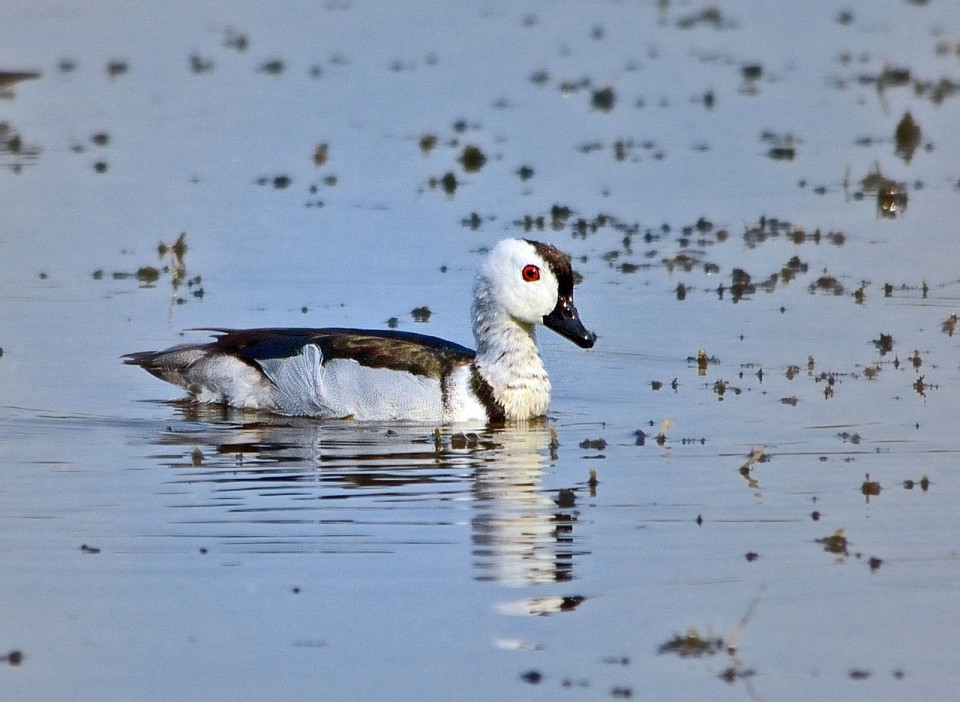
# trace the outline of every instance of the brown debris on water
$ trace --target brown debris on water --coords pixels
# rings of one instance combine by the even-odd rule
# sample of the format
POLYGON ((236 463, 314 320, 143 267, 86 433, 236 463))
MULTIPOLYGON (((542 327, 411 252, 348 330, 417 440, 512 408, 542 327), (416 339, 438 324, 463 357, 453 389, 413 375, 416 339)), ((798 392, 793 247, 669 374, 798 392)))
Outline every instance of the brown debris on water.
POLYGON ((708 5, 697 11, 688 15, 683 16, 676 21, 676 25, 678 29, 688 30, 700 27, 708 27, 718 30, 735 28, 736 24, 724 16, 720 8, 714 5, 708 5))
POLYGON ((710 638, 701 636, 696 629, 690 629, 684 636, 677 635, 659 646, 657 651, 659 655, 668 654, 673 654, 683 658, 700 658, 714 655, 725 650, 724 640, 718 637, 710 638))
POLYGON ((860 182, 864 195, 875 195, 877 216, 880 218, 893 219, 906 212, 908 201, 908 196, 906 185, 885 177, 880 170, 879 163, 874 166, 860 182))
POLYGON ((213 70, 214 64, 213 59, 204 58, 199 53, 195 52, 189 56, 189 63, 190 69, 193 74, 198 75, 213 70))
POLYGON ((413 320, 418 323, 427 323, 432 315, 432 311, 426 306, 421 306, 413 309, 411 313, 413 320))
POLYGON ((13 649, 6 654, 0 657, 0 662, 5 662, 11 666, 18 666, 23 662, 24 654, 18 649, 13 649))
POLYGON ((269 75, 279 75, 283 73, 285 69, 285 64, 283 60, 279 58, 265 60, 257 69, 257 71, 269 75))
POLYGON ((597 111, 606 112, 612 111, 616 103, 616 94, 614 88, 610 86, 605 87, 592 91, 591 102, 592 108, 597 111))
POLYGON ((894 344, 894 340, 893 335, 881 333, 877 339, 871 340, 882 356, 892 351, 894 344))
POLYGON ((542 673, 536 670, 530 670, 521 674, 520 677, 523 681, 529 684, 538 684, 542 681, 543 677, 542 673))
POLYGON ((19 173, 25 165, 30 165, 37 161, 41 152, 40 147, 25 144, 21 134, 6 121, 0 121, 0 166, 8 168, 15 173, 19 173))
POLYGON ((912 159, 913 155, 921 140, 921 130, 908 110, 897 125, 894 136, 895 144, 895 154, 903 159, 905 163, 909 164, 912 159))
POLYGON ((712 359, 704 349, 700 349, 697 354, 696 359, 698 375, 702 376, 706 374, 711 361, 716 362, 716 359, 712 359))
POLYGON ((667 432, 671 429, 673 421, 668 417, 662 421, 654 440, 657 445, 662 447, 666 444, 667 438, 667 432))
POLYGON ((313 156, 313 162, 316 167, 321 167, 327 162, 329 155, 329 145, 325 142, 320 142, 315 146, 313 156))
POLYGON ((844 528, 839 528, 830 535, 820 539, 816 539, 816 543, 823 545, 824 551, 838 555, 849 556, 848 547, 848 541, 844 534, 844 528))
POLYGON ((428 182, 431 189, 441 188, 449 197, 454 195, 459 184, 458 180, 453 172, 448 172, 438 179, 436 178, 431 178, 428 182))
MULTIPOLYGON (((171 278, 172 300, 173 304, 183 304, 187 301, 181 294, 181 288, 185 284, 192 297, 202 299, 205 295, 200 274, 187 278, 186 256, 187 250, 186 233, 182 232, 174 242, 170 243, 163 241, 159 242, 156 249, 162 264, 158 266, 150 265, 140 266, 134 273, 117 271, 112 274, 112 280, 136 279, 142 288, 153 288, 163 275, 169 274, 171 278)), ((104 276, 101 268, 93 273, 94 280, 102 280, 104 276)))
POLYGON ((550 75, 548 71, 544 69, 539 69, 530 75, 530 82, 539 88, 544 86, 550 81, 550 75))
POLYGON ((938 386, 925 382, 925 376, 919 376, 914 382, 912 386, 916 393, 922 397, 926 397, 926 392, 929 390, 937 389, 938 386))
POLYGON ((919 481, 916 481, 909 479, 903 481, 903 487, 908 490, 912 490, 916 486, 920 487, 921 491, 928 492, 931 482, 925 474, 919 481))
POLYGON ((934 105, 940 105, 948 97, 950 97, 960 92, 960 83, 946 78, 942 78, 938 81, 923 81, 917 80, 914 84, 914 91, 917 96, 928 96, 934 105))
POLYGON ((419 140, 419 147, 422 155, 427 156, 436 147, 438 140, 437 136, 431 133, 423 133, 419 140))
POLYGON ((606 440, 602 438, 595 439, 585 439, 579 443, 579 448, 585 449, 602 450, 606 448, 607 444, 606 440))
POLYGON ((764 131, 761 135, 761 141, 771 146, 770 147, 767 154, 770 159, 777 160, 792 161, 796 155, 796 140, 790 132, 781 135, 768 131, 764 131))
POLYGON ((740 467, 738 471, 748 482, 749 487, 755 489, 760 487, 758 482, 751 474, 752 468, 755 464, 769 462, 769 457, 765 452, 761 446, 753 449, 745 462, 740 467))
POLYGON ((920 354, 919 350, 915 350, 913 354, 909 359, 911 363, 913 368, 917 370, 922 366, 922 358, 920 354))
POLYGON ((732 282, 730 288, 731 295, 734 302, 736 302, 755 293, 757 288, 753 283, 751 275, 741 268, 734 268, 732 272, 732 282))
POLYGON ((465 173, 472 173, 480 171, 486 163, 487 158, 483 151, 477 147, 472 145, 465 146, 459 159, 458 159, 465 173))
POLYGON ((958 318, 957 313, 952 313, 941 325, 942 332, 952 337, 957 328, 958 318))
POLYGON ((153 266, 143 266, 136 271, 135 277, 142 286, 151 286, 159 280, 160 276, 160 270, 153 266))
POLYGON ((861 485, 860 490, 867 500, 868 501, 871 496, 879 496, 882 489, 880 483, 877 481, 871 480, 869 473, 867 473, 863 482, 861 485))
POLYGON ((735 395, 739 395, 743 392, 742 388, 730 384, 726 381, 722 379, 717 379, 712 386, 713 391, 717 396, 718 401, 722 401, 724 398, 727 392, 731 392, 735 395))
POLYGON ((127 73, 129 69, 129 65, 126 60, 118 59, 108 61, 106 68, 107 75, 111 80, 127 73))
POLYGON ((227 29, 224 36, 223 45, 240 53, 245 52, 250 44, 249 36, 244 32, 232 29, 227 29))
POLYGON ((812 293, 819 292, 823 292, 838 296, 843 295, 845 290, 842 283, 829 273, 825 272, 819 278, 808 286, 808 290, 812 293))

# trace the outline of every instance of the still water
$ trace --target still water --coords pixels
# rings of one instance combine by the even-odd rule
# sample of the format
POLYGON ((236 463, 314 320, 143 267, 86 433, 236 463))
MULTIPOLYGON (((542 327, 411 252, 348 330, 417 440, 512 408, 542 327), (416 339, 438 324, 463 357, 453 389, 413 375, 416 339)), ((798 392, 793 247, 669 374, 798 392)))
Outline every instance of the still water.
POLYGON ((351 2, 167 4, 10 2, 0 32, 0 698, 14 700, 945 699, 957 689, 960 648, 960 483, 957 224, 960 219, 960 10, 948 3, 521 3, 351 2), (393 326, 468 343, 471 280, 483 250, 507 235, 547 240, 570 252, 579 275, 577 306, 599 343, 586 353, 544 330, 539 337, 555 389, 550 415, 542 422, 503 427, 318 422, 184 405, 173 388, 119 362, 121 354, 201 339, 209 326, 393 326))

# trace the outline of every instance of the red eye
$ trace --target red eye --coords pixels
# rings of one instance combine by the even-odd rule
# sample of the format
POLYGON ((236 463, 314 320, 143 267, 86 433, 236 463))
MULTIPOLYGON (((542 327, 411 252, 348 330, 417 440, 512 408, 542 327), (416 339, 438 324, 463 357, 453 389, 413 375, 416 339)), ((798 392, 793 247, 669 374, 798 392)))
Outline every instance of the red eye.
POLYGON ((530 282, 536 281, 540 279, 540 270, 536 265, 528 264, 522 270, 522 276, 525 281, 530 282))

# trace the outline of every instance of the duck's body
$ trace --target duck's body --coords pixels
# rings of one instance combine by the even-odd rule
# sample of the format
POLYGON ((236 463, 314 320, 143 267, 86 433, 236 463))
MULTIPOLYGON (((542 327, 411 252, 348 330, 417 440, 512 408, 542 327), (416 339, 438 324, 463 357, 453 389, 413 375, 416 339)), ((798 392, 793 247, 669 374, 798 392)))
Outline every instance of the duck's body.
POLYGON ((405 332, 378 330, 278 328, 242 330, 213 329, 218 338, 208 344, 185 344, 162 351, 129 354, 124 362, 141 366, 158 377, 185 388, 193 400, 286 414, 366 420, 404 420, 430 422, 521 420, 544 415, 549 404, 550 384, 535 341, 534 325, 541 322, 583 347, 590 348, 596 337, 582 326, 572 300, 573 280, 569 258, 553 246, 520 240, 503 240, 492 250, 477 276, 472 312, 477 351, 435 337, 405 332))

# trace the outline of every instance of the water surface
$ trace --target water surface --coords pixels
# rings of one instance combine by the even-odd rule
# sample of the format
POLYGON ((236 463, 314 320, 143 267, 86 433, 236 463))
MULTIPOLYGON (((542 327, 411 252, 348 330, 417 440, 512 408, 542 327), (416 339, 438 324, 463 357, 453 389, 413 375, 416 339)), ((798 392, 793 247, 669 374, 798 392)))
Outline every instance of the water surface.
POLYGON ((958 686, 956 400, 960 391, 956 328, 960 13, 949 4, 889 1, 864 5, 620 3, 289 3, 263 14, 253 5, 7 2, 0 41, 0 120, 0 563, 0 695, 5 699, 847 699, 940 699, 958 686), (582 278, 576 304, 600 341, 587 353, 544 330, 539 336, 555 390, 545 421, 502 428, 318 422, 178 405, 176 389, 119 362, 120 354, 203 338, 196 326, 394 326, 470 344, 468 311, 473 272, 484 250, 506 235, 538 238, 568 249, 582 278))

